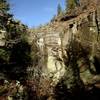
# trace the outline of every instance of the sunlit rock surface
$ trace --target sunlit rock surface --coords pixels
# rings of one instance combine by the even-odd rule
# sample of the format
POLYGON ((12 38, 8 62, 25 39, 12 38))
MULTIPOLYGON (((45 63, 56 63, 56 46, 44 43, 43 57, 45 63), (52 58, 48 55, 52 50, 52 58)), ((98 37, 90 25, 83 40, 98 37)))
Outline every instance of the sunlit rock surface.
MULTIPOLYGON (((94 3, 91 3, 88 8, 85 9, 79 14, 73 18, 67 19, 67 17, 63 16, 56 21, 51 22, 46 25, 39 27, 41 28, 33 29, 33 30, 30 35, 31 35, 30 39, 32 44, 32 39, 33 39, 32 35, 36 35, 37 39, 37 42, 41 51, 46 62, 43 63, 45 63, 45 67, 43 71, 43 73, 49 77, 53 77, 53 81, 54 80, 58 81, 65 73, 66 72, 65 69, 66 65, 64 62, 63 56, 67 56, 65 57, 68 58, 68 56, 66 52, 66 47, 69 46, 70 42, 74 39, 81 45, 83 49, 87 51, 89 53, 86 55, 89 59, 91 68, 95 73, 96 69, 94 59, 95 56, 98 60, 99 62, 100 54, 100 44, 99 46, 100 38, 100 9, 99 5, 95 6, 97 3, 95 0, 94 3), (64 19, 64 20, 61 19, 65 18, 64 19), (46 53, 46 57, 45 55, 46 53)), ((86 64, 83 64, 87 62, 84 61, 84 59, 87 59, 84 57, 82 58, 81 56, 79 60, 78 58, 78 63, 77 63, 80 69, 80 76, 82 79, 84 83, 92 83, 91 78, 92 80, 95 75, 91 73, 86 64), (83 61, 82 63, 81 61, 81 58, 83 59, 83 61), (83 66, 81 69, 81 65, 83 66), (81 64, 79 64, 80 62, 81 62, 81 64), (85 70, 86 69, 88 70, 85 70)), ((81 4, 84 4, 82 9, 86 6, 85 3, 81 0, 81 4)), ((97 69, 98 67, 100 65, 97 65, 97 69)))

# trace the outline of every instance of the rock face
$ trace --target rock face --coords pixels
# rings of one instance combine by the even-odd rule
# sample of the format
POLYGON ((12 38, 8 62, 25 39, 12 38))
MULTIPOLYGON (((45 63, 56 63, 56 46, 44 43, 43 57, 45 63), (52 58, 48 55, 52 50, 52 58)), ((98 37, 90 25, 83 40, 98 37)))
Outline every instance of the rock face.
POLYGON ((4 46, 5 44, 5 35, 6 31, 0 30, 0 46, 4 46))
MULTIPOLYGON (((80 55, 77 58, 76 63, 79 68, 79 74, 85 84, 86 82, 86 84, 90 82, 90 83, 94 80, 92 80, 95 75, 96 74, 100 74, 100 68, 98 68, 100 64, 100 59, 99 61, 100 55, 100 32, 100 7, 98 3, 100 3, 100 1, 98 0, 94 0, 94 3, 88 4, 91 1, 89 0, 80 0, 81 3, 80 4, 84 6, 83 8, 88 5, 91 5, 87 7, 89 8, 85 8, 79 15, 74 17, 75 18, 70 18, 63 16, 60 19, 64 18, 64 20, 57 20, 50 23, 49 24, 38 29, 35 29, 33 33, 32 31, 32 34, 36 34, 38 38, 37 44, 39 45, 40 50, 43 54, 44 59, 46 59, 44 63, 45 63, 45 68, 43 68, 43 73, 48 76, 51 77, 53 77, 53 79, 55 82, 59 81, 59 79, 67 73, 66 70, 71 70, 72 72, 73 68, 71 67, 68 67, 67 64, 69 63, 69 66, 75 66, 73 65, 72 65, 68 62, 66 64, 66 62, 69 58, 69 56, 66 50, 68 46, 69 48, 71 44, 71 41, 77 41, 75 42, 74 43, 74 50, 77 55, 74 56, 80 55), (85 73, 89 73, 88 74, 85 78, 85 73), (98 63, 95 62, 97 61, 98 63), (88 80, 90 79, 91 81, 88 80), (78 53, 77 51, 78 49, 78 53), (82 50, 84 51, 81 51, 82 50), (71 69, 72 68, 72 71, 71 69)), ((66 79, 69 77, 71 77, 70 74, 69 75, 66 79)), ((72 74, 73 75, 76 73, 72 74)), ((32 37, 31 38, 32 40, 32 37)))
POLYGON ((0 19, 1 17, 0 22, 0 46, 4 46, 6 41, 5 42, 6 36, 5 38, 6 34, 6 29, 5 31, 3 24, 4 26, 5 22, 4 20, 6 20, 6 16, 1 10, 0 12, 0 19))

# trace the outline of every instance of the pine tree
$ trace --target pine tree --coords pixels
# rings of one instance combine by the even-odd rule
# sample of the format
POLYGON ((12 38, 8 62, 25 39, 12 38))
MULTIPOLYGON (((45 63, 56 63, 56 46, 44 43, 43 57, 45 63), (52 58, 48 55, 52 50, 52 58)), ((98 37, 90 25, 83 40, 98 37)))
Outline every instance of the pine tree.
POLYGON ((58 4, 57 11, 57 15, 63 14, 62 13, 62 9, 60 4, 58 4))

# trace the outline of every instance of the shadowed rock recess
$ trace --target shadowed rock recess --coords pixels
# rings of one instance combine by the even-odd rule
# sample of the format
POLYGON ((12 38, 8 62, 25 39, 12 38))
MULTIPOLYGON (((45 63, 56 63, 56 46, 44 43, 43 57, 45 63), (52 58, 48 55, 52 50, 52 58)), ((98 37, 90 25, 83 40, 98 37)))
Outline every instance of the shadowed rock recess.
MULTIPOLYGON (((20 34, 19 36, 12 40, 21 40, 16 44, 11 42, 10 44, 5 40, 3 40, 5 36, 7 29, 6 30, 2 28, 2 30, 0 30, 0 48, 3 48, 3 51, 6 56, 6 66, 1 64, 5 61, 5 57, 1 63, 1 59, 0 61, 0 67, 5 66, 9 67, 11 70, 9 77, 7 76, 8 72, 2 69, 4 72, 0 72, 0 75, 1 83, 3 79, 6 85, 6 87, 4 84, 0 89, 0 94, 1 98, 4 98, 3 93, 6 94, 7 99, 0 99, 1 100, 85 100, 83 99, 90 100, 99 100, 100 98, 100 0, 78 0, 79 2, 80 3, 76 4, 74 9, 69 9, 64 13, 56 16, 52 21, 45 25, 32 29, 28 29, 26 28, 26 31, 23 29, 25 27, 21 24, 15 23, 23 27, 23 28, 22 28, 27 34, 28 32, 27 38, 28 42, 25 42, 26 38, 23 41, 23 39, 20 34), (11 58, 9 58, 6 54, 5 50, 10 53, 11 54, 9 54, 11 58), (8 90, 7 91, 7 87, 11 87, 12 84, 14 86, 8 90), (13 62, 14 64, 8 66, 8 62, 12 63, 13 62), (22 52, 18 53, 15 49, 16 49, 22 52), (26 59, 22 60, 20 60, 24 58, 26 59), (23 54, 23 56, 19 55, 23 54), (15 77, 13 76, 11 75, 15 75, 15 77), (9 92, 11 92, 10 94, 9 96, 9 92), (14 89, 11 91, 9 90, 14 89), (14 66, 14 68, 11 67, 14 66), (4 89, 2 88, 5 87, 4 89)), ((1 17, 4 15, 0 15, 1 17)), ((5 18, 7 17, 2 17, 5 18)))

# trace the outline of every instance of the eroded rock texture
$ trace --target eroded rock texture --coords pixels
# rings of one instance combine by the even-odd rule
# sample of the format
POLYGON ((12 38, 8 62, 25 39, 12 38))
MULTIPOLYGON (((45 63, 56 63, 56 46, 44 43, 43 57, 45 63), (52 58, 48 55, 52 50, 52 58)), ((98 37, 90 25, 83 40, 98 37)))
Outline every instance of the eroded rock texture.
MULTIPOLYGON (((99 85, 97 85, 100 81, 100 55, 100 9, 100 5, 99 7, 100 1, 98 0, 94 0, 94 1, 90 3, 90 0, 80 0, 80 5, 82 5, 83 6, 78 8, 80 12, 78 13, 74 16, 74 14, 70 15, 67 14, 63 16, 61 16, 57 19, 50 23, 37 29, 35 29, 30 33, 31 38, 30 40, 35 37, 31 36, 33 35, 37 37, 36 43, 38 44, 42 57, 41 58, 42 64, 41 69, 42 71, 41 76, 52 79, 53 82, 50 83, 54 85, 55 86, 60 80, 64 80, 64 84, 66 85, 68 89, 70 89, 74 90, 75 87, 80 88, 80 89, 84 87, 84 85, 94 85, 99 87, 99 85)), ((29 42, 32 43, 32 41, 29 42)))

